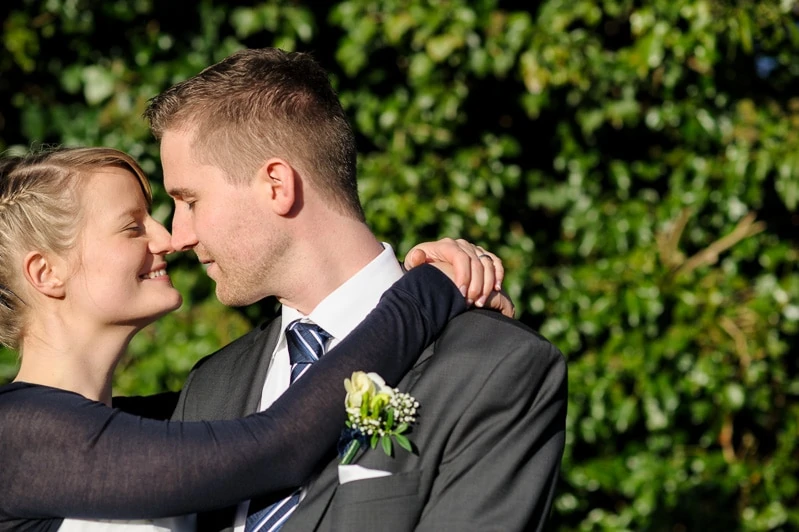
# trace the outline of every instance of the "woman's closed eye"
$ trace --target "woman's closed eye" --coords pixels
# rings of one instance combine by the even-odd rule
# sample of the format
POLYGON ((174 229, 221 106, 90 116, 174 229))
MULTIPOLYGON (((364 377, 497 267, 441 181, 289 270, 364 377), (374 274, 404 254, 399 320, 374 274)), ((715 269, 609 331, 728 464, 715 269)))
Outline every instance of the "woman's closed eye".
POLYGON ((125 228, 124 232, 128 232, 136 236, 143 234, 145 230, 144 224, 136 222, 131 224, 125 228))

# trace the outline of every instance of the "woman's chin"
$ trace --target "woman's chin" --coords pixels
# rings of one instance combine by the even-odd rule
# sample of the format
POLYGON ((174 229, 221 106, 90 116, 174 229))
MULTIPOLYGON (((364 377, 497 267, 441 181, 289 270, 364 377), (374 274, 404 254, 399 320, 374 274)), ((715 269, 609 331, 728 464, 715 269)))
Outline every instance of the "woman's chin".
POLYGON ((170 305, 166 306, 162 312, 157 315, 155 319, 159 318, 179 309, 182 305, 183 301, 182 295, 175 290, 175 295, 170 305))
POLYGON ((180 308, 183 302, 182 296, 176 291, 170 301, 164 303, 161 308, 146 316, 139 320, 142 328, 154 322, 172 312, 180 308))

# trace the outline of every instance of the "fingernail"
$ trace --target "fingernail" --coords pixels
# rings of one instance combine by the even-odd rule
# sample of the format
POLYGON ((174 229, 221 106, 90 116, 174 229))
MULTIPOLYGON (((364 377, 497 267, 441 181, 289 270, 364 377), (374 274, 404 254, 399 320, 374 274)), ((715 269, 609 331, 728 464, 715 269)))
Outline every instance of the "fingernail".
POLYGON ((467 295, 467 286, 465 285, 463 285, 459 287, 459 290, 463 297, 465 298, 467 295))
POLYGON ((494 287, 496 291, 500 291, 501 289, 501 283, 499 282, 497 282, 494 287))
POLYGON ((475 302, 475 306, 482 308, 484 305, 486 301, 486 297, 484 296, 480 298, 475 302))
POLYGON ((472 299, 468 298, 466 300, 467 306, 472 306, 474 302, 472 299))

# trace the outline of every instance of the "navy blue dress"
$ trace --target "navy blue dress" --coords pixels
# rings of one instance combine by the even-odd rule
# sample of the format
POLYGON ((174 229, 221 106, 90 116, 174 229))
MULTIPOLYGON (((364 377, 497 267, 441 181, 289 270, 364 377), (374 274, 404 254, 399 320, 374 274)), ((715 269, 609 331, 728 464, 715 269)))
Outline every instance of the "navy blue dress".
POLYGON ((138 417, 60 389, 17 382, 0 387, 0 530, 56 530, 63 517, 106 519, 135 519, 171 516, 228 506, 264 493, 301 486, 335 442, 345 421, 343 380, 356 370, 377 371, 389 382, 397 382, 451 318, 466 309, 464 299, 451 281, 431 265, 413 269, 385 293, 377 308, 347 338, 323 357, 268 410, 237 420, 205 422, 171 422, 138 417))

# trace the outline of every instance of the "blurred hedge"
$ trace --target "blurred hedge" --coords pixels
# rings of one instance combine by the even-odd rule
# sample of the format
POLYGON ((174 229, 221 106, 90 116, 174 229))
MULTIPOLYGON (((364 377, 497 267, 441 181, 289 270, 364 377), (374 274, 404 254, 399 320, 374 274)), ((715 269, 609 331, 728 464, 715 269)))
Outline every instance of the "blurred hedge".
MULTIPOLYGON (((2 8, 4 52, 0 58, 0 149, 16 150, 41 143, 115 146, 138 156, 157 184, 156 215, 168 222, 169 203, 160 187, 157 148, 140 117, 148 98, 243 46, 272 46, 313 52, 329 71, 359 134, 361 195, 372 228, 403 251, 416 241, 460 234, 501 254, 509 271, 506 285, 526 321, 560 346, 570 361, 570 393, 567 446, 551 527, 562 530, 789 529, 799 527, 799 373, 798 368, 799 276, 796 271, 799 186, 799 38, 796 3, 791 1, 727 2, 704 0, 498 2, 493 0, 350 0, 323 7, 310 2, 201 1, 179 10, 174 3, 149 0, 19 0, 2 8)), ((256 320, 275 311, 272 303, 232 312, 214 300, 209 282, 188 257, 174 261, 175 277, 189 304, 136 337, 116 383, 118 393, 147 393, 177 387, 195 360, 245 331, 256 320)), ((15 355, 0 351, 0 380, 14 375, 15 355)))

